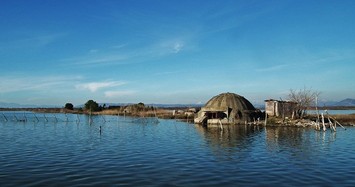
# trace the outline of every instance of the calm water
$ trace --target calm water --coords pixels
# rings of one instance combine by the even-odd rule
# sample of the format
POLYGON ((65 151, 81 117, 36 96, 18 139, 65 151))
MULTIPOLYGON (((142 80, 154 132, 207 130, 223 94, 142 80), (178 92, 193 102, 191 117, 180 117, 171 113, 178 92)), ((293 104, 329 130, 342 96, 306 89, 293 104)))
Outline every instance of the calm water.
POLYGON ((192 124, 170 120, 159 120, 159 124, 153 119, 143 119, 108 116, 102 117, 94 117, 92 125, 88 124, 88 117, 82 116, 57 114, 54 118, 52 114, 39 114, 35 115, 28 113, 5 113, 8 119, 7 123, 0 115, 0 186, 81 186, 85 185, 108 186, 262 186, 355 186, 355 128, 350 127, 346 130, 339 128, 337 132, 317 132, 311 129, 295 128, 262 128, 239 126, 234 126, 223 130, 203 128, 192 124), (20 122, 14 122, 14 114, 20 122), (20 118, 25 118, 28 122, 22 122, 20 118), (100 125, 102 130, 100 134, 100 125))
MULTIPOLYGON (((355 114, 355 110, 328 110, 328 113, 331 114, 345 114, 343 115, 351 114, 355 114)), ((313 114, 317 114, 317 111, 315 110, 309 110, 308 113, 313 114)), ((325 113, 325 111, 323 110, 319 110, 319 113, 325 113)))

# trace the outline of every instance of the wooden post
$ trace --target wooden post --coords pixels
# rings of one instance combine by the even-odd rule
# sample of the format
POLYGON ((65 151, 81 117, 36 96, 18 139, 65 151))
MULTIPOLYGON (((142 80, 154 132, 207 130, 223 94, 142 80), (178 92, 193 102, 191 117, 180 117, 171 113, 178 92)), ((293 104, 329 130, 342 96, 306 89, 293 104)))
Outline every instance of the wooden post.
POLYGON ((316 128, 319 132, 320 129, 320 126, 319 121, 316 121, 316 128))
POLYGON ((48 122, 48 120, 46 116, 44 115, 46 114, 43 114, 46 122, 48 122))
POLYGON ((78 113, 77 116, 77 122, 80 123, 80 119, 78 113))
POLYGON ((338 121, 334 121, 345 130, 347 129, 341 125, 338 121))
POLYGON ((33 113, 35 118, 37 121, 38 123, 39 121, 39 120, 36 115, 37 114, 33 113))
POLYGON ((322 112, 321 114, 323 127, 323 131, 327 131, 326 130, 324 119, 324 116, 322 112))
POLYGON ((25 114, 25 112, 23 113, 24 117, 24 121, 27 122, 27 118, 25 114))
POLYGON ((67 122, 68 122, 68 118, 67 113, 65 113, 66 121, 67 122))
POLYGON ((15 112, 14 114, 15 120, 18 121, 19 121, 16 115, 15 116, 15 112))
POLYGON ((330 118, 328 116, 328 120, 330 125, 330 129, 334 131, 335 133, 336 131, 336 129, 333 124, 330 118))
POLYGON ((336 127, 336 124, 340 124, 338 125, 340 126, 345 130, 347 129, 341 125, 337 120, 329 115, 327 111, 326 111, 329 117, 334 120, 335 124, 336 127))
POLYGON ((221 120, 219 118, 219 122, 221 131, 223 131, 223 126, 221 120))
POLYGON ((102 117, 104 121, 105 124, 106 122, 106 120, 103 114, 102 117))
POLYGON ((53 114, 55 118, 55 121, 57 124, 58 120, 55 114, 53 114))
POLYGON ((92 123, 92 121, 91 117, 92 113, 91 106, 90 107, 89 120, 89 125, 93 124, 92 123))
POLYGON ((6 123, 8 120, 4 114, 2 113, 3 116, 5 120, 6 123))
POLYGON ((317 116, 317 120, 320 121, 319 117, 319 113, 317 105, 318 105, 318 97, 316 97, 316 110, 317 116))

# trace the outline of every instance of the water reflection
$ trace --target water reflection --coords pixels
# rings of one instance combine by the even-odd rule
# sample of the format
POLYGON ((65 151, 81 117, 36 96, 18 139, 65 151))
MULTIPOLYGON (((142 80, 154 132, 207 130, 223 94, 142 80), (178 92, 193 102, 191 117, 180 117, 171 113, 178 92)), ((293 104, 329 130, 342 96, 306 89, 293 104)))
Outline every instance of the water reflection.
POLYGON ((305 129, 301 128, 285 127, 267 127, 265 131, 266 137, 266 145, 268 150, 273 151, 278 151, 282 149, 282 148, 286 148, 291 146, 297 148, 302 148, 303 145, 305 145, 303 135, 304 132, 305 134, 305 129))
POLYGON ((229 158, 227 159, 245 158, 249 156, 254 156, 263 157, 262 153, 255 153, 255 150, 261 150, 266 151, 265 154, 268 154, 274 157, 279 157, 283 154, 283 157, 294 161, 308 159, 319 156, 321 154, 321 150, 325 150, 330 149, 330 145, 336 140, 336 133, 328 131, 327 132, 319 131, 309 128, 285 127, 264 127, 245 125, 232 125, 224 126, 222 131, 220 128, 208 128, 196 125, 196 130, 202 137, 206 145, 217 159, 222 159, 229 158))
POLYGON ((266 146, 266 150, 273 154, 278 154, 279 157, 281 153, 284 156, 288 155, 288 159, 293 160, 311 160, 320 155, 322 150, 329 150, 331 144, 335 141, 336 137, 336 133, 328 131, 325 132, 321 131, 316 131, 310 128, 284 127, 265 127, 266 146))
POLYGON ((249 154, 254 142, 257 135, 262 133, 263 128, 258 126, 242 125, 243 126, 235 125, 227 125, 223 126, 223 131, 219 128, 209 128, 203 127, 199 125, 196 125, 196 128, 199 133, 204 139, 207 145, 212 151, 215 156, 219 157, 223 157, 225 156, 230 158, 236 156, 241 158, 247 155, 244 154, 249 154))

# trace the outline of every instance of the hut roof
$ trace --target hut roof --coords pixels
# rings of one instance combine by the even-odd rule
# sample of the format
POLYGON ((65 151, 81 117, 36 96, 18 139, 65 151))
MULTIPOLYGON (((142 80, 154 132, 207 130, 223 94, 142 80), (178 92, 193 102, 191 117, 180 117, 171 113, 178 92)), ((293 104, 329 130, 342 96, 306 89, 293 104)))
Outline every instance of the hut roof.
POLYGON ((205 111, 209 110, 210 111, 224 111, 228 108, 231 108, 236 111, 238 110, 240 111, 255 110, 255 107, 246 99, 244 97, 237 94, 231 93, 222 93, 210 99, 206 104, 204 108, 205 111))

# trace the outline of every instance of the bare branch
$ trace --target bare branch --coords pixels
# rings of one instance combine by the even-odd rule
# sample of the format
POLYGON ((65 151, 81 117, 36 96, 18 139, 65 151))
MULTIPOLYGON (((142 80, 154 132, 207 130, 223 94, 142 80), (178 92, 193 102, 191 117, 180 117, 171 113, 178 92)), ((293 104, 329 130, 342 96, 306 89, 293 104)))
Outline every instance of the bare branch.
POLYGON ((297 91, 297 90, 290 89, 290 92, 288 96, 288 99, 294 102, 295 102, 299 103, 297 105, 296 112, 300 118, 303 118, 303 116, 308 108, 315 105, 316 98, 320 95, 320 92, 316 91, 311 90, 313 89, 307 89, 305 86, 304 88, 297 91))

